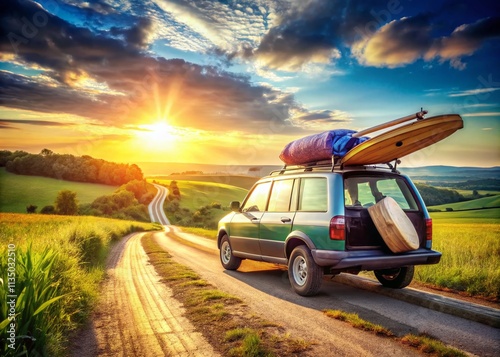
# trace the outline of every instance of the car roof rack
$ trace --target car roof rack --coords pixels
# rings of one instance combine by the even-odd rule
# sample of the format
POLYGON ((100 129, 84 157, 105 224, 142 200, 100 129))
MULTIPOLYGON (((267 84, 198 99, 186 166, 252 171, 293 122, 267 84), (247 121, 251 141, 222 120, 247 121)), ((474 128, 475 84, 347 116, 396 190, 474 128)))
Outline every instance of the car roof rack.
MULTIPOLYGON (((300 172, 325 171, 333 172, 336 170, 344 170, 344 165, 340 163, 341 157, 336 156, 332 156, 331 160, 323 160, 294 165, 285 165, 280 169, 271 171, 269 176, 278 175, 288 174, 300 172)), ((389 162, 387 163, 380 163, 387 166, 366 165, 356 166, 349 166, 349 168, 379 169, 384 169, 389 170, 393 172, 399 173, 396 166, 402 162, 398 159, 395 159, 393 164, 389 162)))

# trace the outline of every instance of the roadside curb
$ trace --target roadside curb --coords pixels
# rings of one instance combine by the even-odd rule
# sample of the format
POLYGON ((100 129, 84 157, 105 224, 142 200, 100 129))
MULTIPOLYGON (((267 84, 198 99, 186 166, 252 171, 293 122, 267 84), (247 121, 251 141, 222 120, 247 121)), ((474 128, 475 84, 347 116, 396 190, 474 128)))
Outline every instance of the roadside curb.
POLYGON ((500 310, 439 295, 418 290, 413 288, 395 289, 386 288, 382 286, 376 281, 368 278, 345 274, 340 274, 333 279, 333 281, 370 291, 434 310, 491 326, 496 328, 500 328, 500 310))

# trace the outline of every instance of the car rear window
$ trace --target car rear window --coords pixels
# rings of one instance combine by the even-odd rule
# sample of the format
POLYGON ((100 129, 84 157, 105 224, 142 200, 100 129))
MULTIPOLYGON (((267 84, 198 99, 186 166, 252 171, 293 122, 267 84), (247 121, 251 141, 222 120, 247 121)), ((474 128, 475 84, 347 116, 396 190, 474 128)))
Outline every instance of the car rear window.
POLYGON ((278 180, 274 182, 269 202, 268 211, 273 212, 286 212, 290 210, 290 205, 291 197, 294 181, 293 179, 289 179, 285 180, 278 180))
POLYGON ((345 190, 344 194, 346 207, 368 207, 374 205, 384 197, 389 196, 393 198, 400 206, 403 210, 417 210, 418 206, 412 193, 410 188, 405 180, 401 177, 389 176, 350 176, 344 179, 344 186, 345 190))

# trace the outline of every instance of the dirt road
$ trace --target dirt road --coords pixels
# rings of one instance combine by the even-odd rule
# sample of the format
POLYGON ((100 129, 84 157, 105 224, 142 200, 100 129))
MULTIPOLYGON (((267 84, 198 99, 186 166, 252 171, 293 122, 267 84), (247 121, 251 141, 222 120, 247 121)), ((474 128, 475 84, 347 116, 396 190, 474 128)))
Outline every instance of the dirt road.
POLYGON ((148 263, 148 259, 141 245, 140 240, 143 234, 133 234, 124 238, 112 250, 109 257, 106 281, 103 285, 100 303, 93 317, 92 324, 84 330, 73 350, 74 357, 110 356, 218 356, 211 347, 183 315, 183 308, 176 300, 171 298, 171 292, 160 280, 153 267, 148 263))

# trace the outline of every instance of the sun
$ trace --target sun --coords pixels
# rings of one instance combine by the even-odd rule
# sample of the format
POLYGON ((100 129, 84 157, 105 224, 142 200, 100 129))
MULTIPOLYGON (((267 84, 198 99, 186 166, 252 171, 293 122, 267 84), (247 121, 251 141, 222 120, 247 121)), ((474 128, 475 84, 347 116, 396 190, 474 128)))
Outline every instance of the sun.
POLYGON ((138 135, 143 139, 150 141, 155 144, 156 144, 173 140, 175 136, 174 132, 174 128, 165 121, 159 121, 154 123, 142 125, 140 126, 141 130, 138 135))

